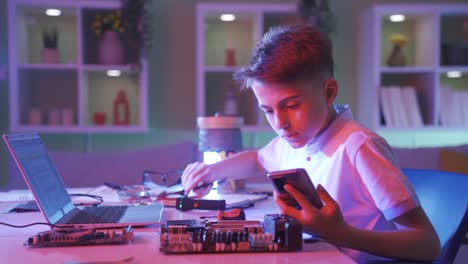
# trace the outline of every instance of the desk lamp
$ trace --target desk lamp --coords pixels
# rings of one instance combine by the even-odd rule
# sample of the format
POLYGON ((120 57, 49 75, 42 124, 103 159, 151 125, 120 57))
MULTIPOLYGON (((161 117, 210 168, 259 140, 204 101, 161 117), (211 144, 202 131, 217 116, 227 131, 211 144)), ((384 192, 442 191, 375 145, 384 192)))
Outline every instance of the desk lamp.
MULTIPOLYGON (((199 133, 198 149, 202 156, 202 161, 206 164, 212 164, 222 160, 242 150, 242 139, 241 128, 243 124, 243 118, 238 116, 223 116, 217 113, 215 116, 205 117, 198 117, 197 122, 199 133)), ((245 187, 243 181, 226 179, 226 180, 215 182, 214 187, 220 193, 229 193, 245 187)))

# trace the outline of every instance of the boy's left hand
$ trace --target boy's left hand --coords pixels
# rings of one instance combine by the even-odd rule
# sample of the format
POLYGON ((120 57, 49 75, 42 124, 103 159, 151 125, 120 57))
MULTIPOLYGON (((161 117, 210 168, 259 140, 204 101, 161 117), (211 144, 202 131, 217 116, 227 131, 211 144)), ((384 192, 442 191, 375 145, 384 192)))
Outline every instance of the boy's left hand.
POLYGON ((338 239, 346 227, 346 223, 345 222, 338 204, 336 202, 327 192, 322 185, 318 185, 317 189, 320 199, 324 202, 324 206, 320 209, 318 209, 308 202, 304 195, 290 184, 286 184, 284 187, 286 191, 290 193, 296 200, 302 208, 302 211, 290 206, 275 193, 275 200, 280 208, 281 212, 295 219, 308 228, 312 230, 313 233, 325 239, 332 241, 332 242, 338 239))

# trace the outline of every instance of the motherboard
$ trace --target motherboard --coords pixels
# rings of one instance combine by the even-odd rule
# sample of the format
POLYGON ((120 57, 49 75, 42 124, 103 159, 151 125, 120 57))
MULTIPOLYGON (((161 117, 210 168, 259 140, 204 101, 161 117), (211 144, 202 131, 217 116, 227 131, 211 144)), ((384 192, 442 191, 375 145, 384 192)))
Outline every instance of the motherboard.
POLYGON ((221 253, 250 252, 274 252, 297 251, 302 249, 302 226, 293 219, 284 215, 276 214, 265 215, 264 221, 248 220, 229 220, 211 221, 194 219, 192 220, 180 220, 168 221, 160 226, 159 238, 160 240, 160 251, 169 254, 221 253))

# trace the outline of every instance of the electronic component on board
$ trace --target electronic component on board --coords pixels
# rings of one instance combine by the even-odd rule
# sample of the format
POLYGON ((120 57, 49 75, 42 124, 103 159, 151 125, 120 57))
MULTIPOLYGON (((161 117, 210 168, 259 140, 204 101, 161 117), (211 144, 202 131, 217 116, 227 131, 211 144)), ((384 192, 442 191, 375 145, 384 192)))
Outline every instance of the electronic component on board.
POLYGON ((282 214, 266 214, 264 218, 264 226, 266 231, 275 235, 274 239, 278 241, 285 247, 291 250, 301 250, 303 245, 302 240, 302 225, 289 216, 282 214))
POLYGON ((72 246, 93 245, 116 244, 125 244, 133 240, 134 234, 132 227, 130 226, 125 228, 119 233, 114 230, 104 230, 98 231, 97 229, 83 228, 59 228, 41 232, 36 235, 29 238, 24 244, 25 246, 34 247, 51 247, 72 246))
POLYGON ((274 232, 268 232, 262 221, 242 220, 223 220, 214 222, 199 220, 176 220, 168 221, 160 226, 160 251, 169 254, 221 253, 254 252, 272 252, 297 251, 302 249, 302 227, 295 221, 289 218, 283 217, 278 217, 272 218, 268 214, 269 219, 268 222, 270 226, 276 221, 274 232), (288 232, 285 236, 285 231, 288 232))

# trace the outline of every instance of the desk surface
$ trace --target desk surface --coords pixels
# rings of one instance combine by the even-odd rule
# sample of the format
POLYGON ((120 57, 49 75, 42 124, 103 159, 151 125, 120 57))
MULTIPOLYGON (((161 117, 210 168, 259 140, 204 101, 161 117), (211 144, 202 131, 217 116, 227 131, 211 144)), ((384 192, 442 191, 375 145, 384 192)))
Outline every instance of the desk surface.
MULTIPOLYGON (((18 229, 4 226, 0 226, 0 263, 78 263, 82 264, 143 263, 216 263, 257 264, 261 262, 270 264, 281 263, 356 263, 332 245, 324 242, 308 243, 304 244, 304 249, 300 252, 263 253, 233 253, 209 254, 165 255, 159 251, 159 230, 156 226, 147 228, 135 228, 135 239, 132 243, 124 245, 113 245, 45 248, 28 248, 23 245, 27 238, 39 232, 50 229, 46 226, 37 225, 31 227, 18 229), (125 262, 120 261, 131 257, 133 261, 125 262)), ((0 214, 0 222, 12 223, 18 225, 46 221, 41 213, 10 213, 8 214, 0 214)), ((262 220, 265 213, 276 213, 277 209, 272 198, 259 202, 253 207, 244 210, 248 220, 262 220)), ((213 215, 214 211, 202 211, 196 210, 183 212, 170 208, 165 208, 162 215, 164 221, 171 219, 196 219, 203 215, 213 215)), ((10 206, 12 202, 0 202, 0 211, 10 206)))

